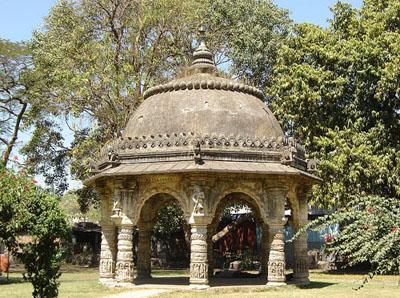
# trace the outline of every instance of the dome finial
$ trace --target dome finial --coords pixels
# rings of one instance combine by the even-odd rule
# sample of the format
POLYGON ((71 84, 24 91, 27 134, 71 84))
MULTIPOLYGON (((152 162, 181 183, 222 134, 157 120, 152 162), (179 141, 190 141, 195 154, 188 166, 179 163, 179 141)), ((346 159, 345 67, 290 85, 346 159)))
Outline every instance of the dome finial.
POLYGON ((205 44, 205 34, 206 30, 204 25, 201 25, 198 30, 200 43, 197 49, 194 51, 193 56, 192 68, 202 69, 202 72, 212 72, 216 70, 216 67, 213 60, 213 55, 210 50, 209 50, 205 44))
POLYGON ((205 44, 205 37, 206 29, 204 25, 201 25, 198 30, 199 37, 200 43, 201 44, 205 44))

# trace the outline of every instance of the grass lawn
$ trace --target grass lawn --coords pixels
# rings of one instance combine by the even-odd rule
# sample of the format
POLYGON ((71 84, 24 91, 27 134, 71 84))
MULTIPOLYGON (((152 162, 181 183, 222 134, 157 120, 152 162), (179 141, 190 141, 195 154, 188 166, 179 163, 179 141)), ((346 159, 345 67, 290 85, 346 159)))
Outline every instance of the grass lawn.
MULTIPOLYGON (((63 268, 63 273, 60 279, 61 284, 59 290, 59 297, 69 297, 67 298, 80 297, 88 298, 97 297, 103 297, 109 295, 116 294, 127 290, 128 289, 108 288, 98 284, 98 268, 85 268, 74 266, 68 266, 63 268)), ((22 269, 18 268, 19 269, 10 270, 9 281, 3 280, 0 284, 0 298, 14 298, 32 297, 31 292, 32 294, 33 289, 30 283, 23 280, 22 275, 22 269)), ((153 270, 152 273, 155 276, 160 275, 164 276, 173 275, 188 275, 188 270, 153 270)), ((3 274, 4 280, 6 275, 3 274)))
MULTIPOLYGON (((311 276, 312 283, 309 286, 301 288, 294 286, 287 286, 280 288, 263 289, 258 288, 236 288, 232 287, 226 288, 211 289, 206 291, 184 291, 167 293, 159 296, 163 298, 230 297, 248 298, 253 297, 315 297, 320 298, 327 297, 331 298, 342 297, 364 297, 369 298, 400 297, 400 288, 397 284, 399 280, 399 276, 378 276, 359 291, 355 291, 352 289, 359 285, 363 276, 362 274, 333 274, 313 272, 311 276)), ((96 297, 101 297, 126 291, 128 289, 112 289, 104 287, 97 283, 98 273, 97 269, 91 268, 65 267, 61 278, 60 297, 83 297, 87 298, 96 297)), ((20 272, 10 273, 10 280, 8 284, 3 281, 0 285, 0 297, 5 297, 9 298, 18 297, 31 297, 32 288, 30 283, 23 281, 20 272)), ((153 270, 153 276, 161 275, 165 276, 172 275, 187 275, 187 271, 183 270, 179 271, 165 270, 153 270)))
POLYGON ((301 287, 290 285, 278 288, 235 288, 226 288, 212 289, 205 291, 188 292, 184 291, 178 292, 161 294, 158 298, 193 298, 214 297, 212 298, 222 297, 226 298, 231 297, 250 298, 265 297, 284 298, 291 297, 295 298, 299 297, 319 298, 323 298, 327 297, 332 298, 354 297, 361 298, 383 298, 387 297, 400 298, 399 276, 377 276, 363 288, 357 291, 353 290, 360 284, 364 275, 360 274, 343 274, 321 273, 313 272, 310 274, 311 284, 307 286, 301 287))
MULTIPOLYGON (((121 292, 121 290, 115 289, 109 289, 98 284, 98 271, 92 268, 79 268, 79 270, 69 270, 63 273, 60 279, 61 283, 59 290, 59 297, 83 297, 87 298, 96 297, 101 297, 105 295, 121 292)), ((10 273, 10 284, 6 284, 4 280, 0 285, 0 297, 8 298, 19 297, 32 297, 31 292, 32 294, 33 289, 30 283, 23 280, 21 272, 10 273)))

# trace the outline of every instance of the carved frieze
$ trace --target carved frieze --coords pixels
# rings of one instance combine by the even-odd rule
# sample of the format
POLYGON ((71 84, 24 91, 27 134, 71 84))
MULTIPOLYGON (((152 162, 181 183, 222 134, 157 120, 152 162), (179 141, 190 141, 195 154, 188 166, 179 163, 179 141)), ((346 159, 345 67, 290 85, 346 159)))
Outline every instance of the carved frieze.
POLYGON ((109 278, 113 277, 114 271, 114 261, 110 258, 105 259, 104 257, 101 257, 99 264, 100 275, 101 279, 103 277, 109 277, 109 278))
POLYGON ((245 136, 205 135, 197 135, 193 132, 184 132, 179 133, 161 135, 141 136, 131 136, 117 139, 106 146, 102 150, 99 155, 101 161, 98 166, 100 170, 109 164, 116 165, 126 160, 143 160, 147 161, 156 160, 163 160, 168 156, 172 161, 174 156, 179 156, 180 160, 184 155, 189 159, 193 159, 201 164, 204 159, 212 159, 213 155, 218 152, 218 158, 223 157, 228 160, 239 160, 270 161, 287 163, 307 171, 307 163, 305 160, 305 151, 303 146, 296 140, 292 138, 277 137, 273 137, 262 139, 245 136), (115 161, 110 159, 110 151, 115 158, 115 161))
POLYGON ((285 281, 285 276, 284 272, 285 268, 285 261, 279 261, 272 260, 268 261, 268 281, 277 282, 285 281))
POLYGON ((191 263, 190 268, 190 277, 192 280, 195 279, 201 279, 203 280, 208 279, 208 264, 206 263, 191 263))
POLYGON ((132 261, 118 261, 116 265, 116 277, 118 281, 123 282, 132 282, 135 276, 134 275, 134 265, 132 261))

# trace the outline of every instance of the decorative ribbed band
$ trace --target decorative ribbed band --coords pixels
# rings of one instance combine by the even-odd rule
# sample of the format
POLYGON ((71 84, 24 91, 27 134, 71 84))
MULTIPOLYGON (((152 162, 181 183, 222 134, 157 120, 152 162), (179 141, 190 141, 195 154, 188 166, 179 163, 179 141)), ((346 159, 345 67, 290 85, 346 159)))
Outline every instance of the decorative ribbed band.
POLYGON ((144 100, 151 96, 157 94, 176 91, 183 90, 201 90, 221 90, 228 91, 239 92, 251 95, 263 100, 263 93, 258 89, 254 87, 241 83, 232 81, 225 79, 220 79, 217 77, 211 77, 207 80, 201 80, 179 81, 173 81, 163 85, 159 85, 151 88, 144 92, 144 100))

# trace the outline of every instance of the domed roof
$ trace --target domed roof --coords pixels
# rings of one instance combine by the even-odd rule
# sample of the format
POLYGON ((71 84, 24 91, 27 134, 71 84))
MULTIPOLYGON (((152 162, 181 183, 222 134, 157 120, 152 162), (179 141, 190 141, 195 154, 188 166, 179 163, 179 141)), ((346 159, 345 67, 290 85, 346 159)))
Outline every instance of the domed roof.
POLYGON ((307 170, 314 171, 316 166, 315 161, 307 163, 304 148, 294 139, 285 137, 277 120, 262 100, 263 96, 262 92, 254 87, 219 76, 211 53, 202 42, 195 52, 192 66, 187 69, 183 76, 163 85, 150 88, 144 94, 144 101, 130 118, 122 136, 105 146, 100 153, 100 161, 93 168, 93 176, 88 180, 93 181, 99 177, 108 176, 182 172, 227 172, 290 175, 304 175, 307 170))
POLYGON ((203 44, 195 51, 193 64, 185 76, 163 85, 151 88, 144 95, 145 99, 130 119, 125 130, 125 137, 146 137, 187 133, 192 133, 199 137, 222 136, 226 138, 235 138, 240 137, 254 139, 276 138, 283 137, 283 132, 278 122, 266 105, 262 101, 262 92, 253 87, 227 79, 218 76, 212 59, 212 55, 203 44))

